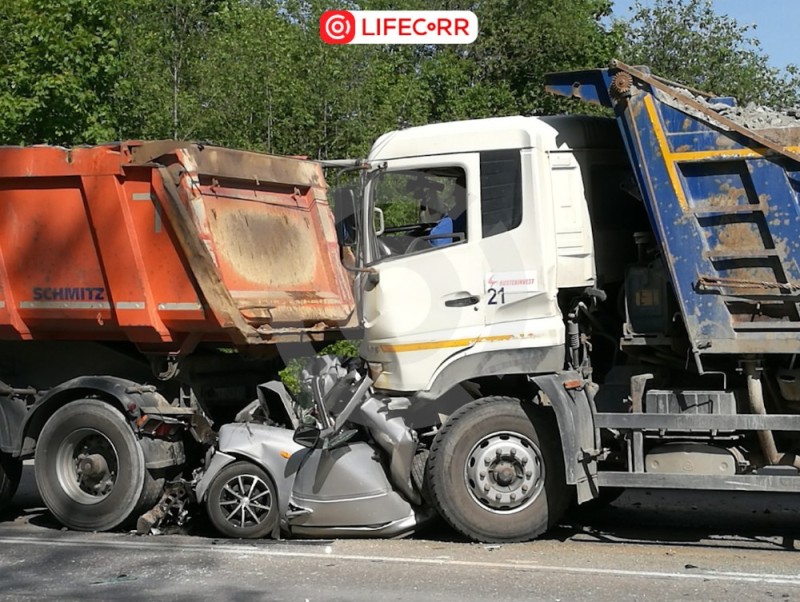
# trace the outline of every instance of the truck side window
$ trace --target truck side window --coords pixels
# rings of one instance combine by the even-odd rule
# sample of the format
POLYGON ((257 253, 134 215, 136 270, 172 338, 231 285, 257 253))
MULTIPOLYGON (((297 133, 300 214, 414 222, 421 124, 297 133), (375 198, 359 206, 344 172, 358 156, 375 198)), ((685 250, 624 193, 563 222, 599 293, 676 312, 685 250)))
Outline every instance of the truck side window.
POLYGON ((522 217, 522 200, 521 157, 519 149, 509 149, 481 152, 480 160, 482 235, 485 238, 509 231, 520 225, 522 217))
POLYGON ((377 239, 377 250, 380 258, 410 254, 452 245, 466 240, 466 174, 462 168, 453 166, 427 169, 387 172, 378 175, 373 184, 373 205, 382 210, 384 218, 384 231, 377 239))

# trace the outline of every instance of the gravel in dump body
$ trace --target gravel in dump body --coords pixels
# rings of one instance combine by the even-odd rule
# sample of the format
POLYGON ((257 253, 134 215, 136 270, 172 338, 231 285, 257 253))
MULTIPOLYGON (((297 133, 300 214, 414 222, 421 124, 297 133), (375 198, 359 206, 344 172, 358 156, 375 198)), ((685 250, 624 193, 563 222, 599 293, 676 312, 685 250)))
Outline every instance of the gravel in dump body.
POLYGON ((798 115, 800 109, 794 108, 783 111, 779 111, 766 107, 750 103, 742 107, 737 106, 731 107, 721 103, 710 103, 703 101, 707 105, 721 115, 749 129, 759 129, 789 127, 795 127, 800 126, 800 119, 798 115))
POLYGON ((796 107, 783 110, 778 110, 752 103, 742 106, 730 106, 722 102, 715 102, 713 98, 709 100, 706 96, 694 93, 681 87, 671 87, 673 94, 657 89, 655 93, 659 100, 686 113, 704 121, 712 120, 716 127, 724 130, 728 128, 702 112, 680 101, 682 96, 695 101, 722 117, 724 117, 745 128, 756 131, 777 143, 787 146, 792 146, 800 144, 800 108, 796 107))

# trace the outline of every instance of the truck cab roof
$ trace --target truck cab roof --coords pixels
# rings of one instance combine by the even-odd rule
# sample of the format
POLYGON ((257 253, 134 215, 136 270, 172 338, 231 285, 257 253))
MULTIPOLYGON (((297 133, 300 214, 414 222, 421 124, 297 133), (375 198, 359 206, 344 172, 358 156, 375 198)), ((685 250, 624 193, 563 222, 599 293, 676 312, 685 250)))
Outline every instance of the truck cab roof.
POLYGON ((432 124, 393 131, 383 135, 374 143, 368 158, 371 162, 417 156, 472 152, 501 149, 541 147, 545 150, 561 150, 587 148, 621 147, 620 133, 613 118, 568 115, 542 117, 520 116, 500 117, 432 124))

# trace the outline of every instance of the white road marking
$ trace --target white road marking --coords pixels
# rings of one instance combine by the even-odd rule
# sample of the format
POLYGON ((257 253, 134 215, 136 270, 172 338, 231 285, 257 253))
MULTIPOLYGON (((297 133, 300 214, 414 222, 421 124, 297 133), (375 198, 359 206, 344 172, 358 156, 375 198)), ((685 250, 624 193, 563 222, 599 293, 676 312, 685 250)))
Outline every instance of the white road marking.
POLYGON ((149 550, 217 553, 244 556, 258 556, 336 560, 362 562, 380 562, 416 565, 453 566, 524 572, 544 572, 609 576, 736 582, 789 585, 800 587, 800 574, 765 574, 727 571, 723 572, 696 570, 687 573, 675 572, 544 565, 531 563, 454 560, 439 557, 419 558, 384 556, 369 556, 353 554, 333 554, 326 547, 324 552, 293 551, 276 549, 290 544, 272 544, 268 546, 217 544, 189 544, 163 543, 150 539, 139 541, 102 541, 80 538, 61 539, 34 537, 0 537, 0 544, 38 545, 60 547, 85 547, 145 551, 149 550))

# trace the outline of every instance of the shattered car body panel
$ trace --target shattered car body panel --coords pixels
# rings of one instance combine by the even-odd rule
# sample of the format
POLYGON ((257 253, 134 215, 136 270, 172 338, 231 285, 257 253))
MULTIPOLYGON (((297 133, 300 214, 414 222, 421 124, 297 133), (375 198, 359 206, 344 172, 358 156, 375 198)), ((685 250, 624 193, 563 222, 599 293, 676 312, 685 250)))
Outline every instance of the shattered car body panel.
POLYGON ((331 450, 314 449, 306 457, 301 469, 297 474, 290 504, 298 508, 296 514, 288 519, 289 531, 294 534, 309 536, 396 536, 410 533, 417 524, 416 514, 412 506, 394 490, 373 447, 362 441, 331 450))

